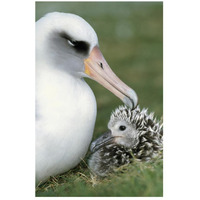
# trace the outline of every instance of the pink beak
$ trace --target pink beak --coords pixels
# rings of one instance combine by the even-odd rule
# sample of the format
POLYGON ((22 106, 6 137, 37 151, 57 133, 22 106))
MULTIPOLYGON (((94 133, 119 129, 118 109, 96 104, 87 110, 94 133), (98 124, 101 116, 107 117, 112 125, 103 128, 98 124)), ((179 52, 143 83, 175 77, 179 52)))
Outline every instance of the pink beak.
POLYGON ((129 87, 123 82, 119 79, 111 69, 104 58, 98 46, 95 46, 92 50, 88 58, 84 60, 85 68, 85 73, 94 80, 101 84, 102 85, 107 89, 117 96, 119 98, 128 106, 131 108, 137 107, 136 106, 138 102, 138 98, 137 95, 134 90, 129 87))

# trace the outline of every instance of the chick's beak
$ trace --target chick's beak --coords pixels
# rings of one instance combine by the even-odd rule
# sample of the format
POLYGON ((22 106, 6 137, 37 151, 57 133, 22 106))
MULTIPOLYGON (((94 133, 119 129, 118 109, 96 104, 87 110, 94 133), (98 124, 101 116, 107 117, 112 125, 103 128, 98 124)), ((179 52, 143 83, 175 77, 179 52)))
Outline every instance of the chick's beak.
POLYGON ((85 69, 85 73, 91 78, 99 83, 114 94, 124 102, 128 107, 133 108, 137 106, 138 100, 138 99, 137 95, 134 90, 129 87, 123 82, 118 78, 109 66, 103 56, 98 46, 95 46, 92 50, 88 58, 84 60, 85 69))
POLYGON ((97 150, 104 146, 113 141, 114 138, 113 137, 110 130, 106 132, 91 143, 90 150, 92 153, 96 152, 97 150))

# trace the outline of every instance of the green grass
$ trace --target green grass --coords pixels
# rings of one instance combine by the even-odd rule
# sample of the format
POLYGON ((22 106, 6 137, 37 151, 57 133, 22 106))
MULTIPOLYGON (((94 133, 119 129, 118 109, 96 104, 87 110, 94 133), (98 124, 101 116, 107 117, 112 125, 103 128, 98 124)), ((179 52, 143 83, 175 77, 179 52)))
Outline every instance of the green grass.
POLYGON ((163 191, 162 184, 163 173, 162 172, 162 160, 155 160, 154 162, 148 163, 135 162, 129 165, 123 166, 116 170, 117 171, 106 178, 102 179, 95 177, 88 168, 86 164, 83 161, 77 168, 73 169, 62 175, 49 179, 48 182, 40 186, 37 190, 37 196, 75 196, 79 197, 94 196, 96 197, 99 196, 103 197, 108 196, 162 196, 163 191))
MULTIPOLYGON (((148 107, 149 111, 153 111, 158 118, 161 118, 163 114, 163 6, 161 2, 144 2, 106 3, 95 2, 79 3, 75 2, 67 3, 50 3, 36 2, 36 20, 43 16, 45 13, 55 11, 74 13, 81 16, 92 25, 98 35, 100 47, 107 61, 115 73, 128 85, 135 90, 138 95, 140 107, 148 107)), ((36 196, 162 196, 163 192, 162 171, 162 161, 151 164, 135 163, 126 167, 115 174, 102 180, 91 179, 90 172, 84 161, 74 169, 63 175, 50 180, 46 184, 36 188, 36 196)), ((86 80, 93 90, 96 97, 98 113, 94 133, 94 139, 106 131, 111 111, 123 103, 111 93, 98 84, 91 80, 86 80)), ((85 159, 87 163, 88 154, 85 159)))

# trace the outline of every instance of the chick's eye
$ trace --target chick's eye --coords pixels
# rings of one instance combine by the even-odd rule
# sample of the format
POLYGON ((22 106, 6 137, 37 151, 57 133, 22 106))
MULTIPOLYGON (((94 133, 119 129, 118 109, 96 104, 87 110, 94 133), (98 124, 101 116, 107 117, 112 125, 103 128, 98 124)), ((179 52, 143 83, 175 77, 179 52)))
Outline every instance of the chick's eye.
POLYGON ((126 126, 120 126, 119 129, 120 131, 124 131, 126 128, 126 126))

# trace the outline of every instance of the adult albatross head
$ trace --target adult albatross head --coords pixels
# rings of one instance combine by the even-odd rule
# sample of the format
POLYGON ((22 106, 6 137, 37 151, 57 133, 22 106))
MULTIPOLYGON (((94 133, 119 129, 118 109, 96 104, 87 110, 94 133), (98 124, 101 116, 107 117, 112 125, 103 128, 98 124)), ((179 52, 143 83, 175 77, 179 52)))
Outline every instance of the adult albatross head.
POLYGON ((94 30, 85 20, 78 16, 73 14, 61 13, 54 12, 48 14, 44 17, 40 19, 40 23, 37 23, 36 42, 36 58, 42 60, 46 63, 50 63, 47 65, 56 66, 67 73, 71 73, 73 76, 80 77, 88 77, 96 81, 102 85, 122 100, 129 107, 133 108, 137 105, 138 99, 136 94, 134 90, 130 88, 117 77, 111 69, 106 61, 103 56, 99 48, 97 35, 94 30), (42 46, 39 44, 43 44, 42 46))

